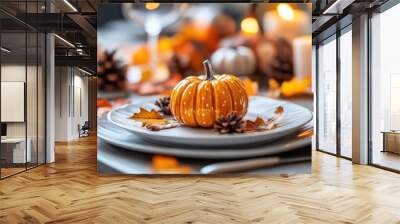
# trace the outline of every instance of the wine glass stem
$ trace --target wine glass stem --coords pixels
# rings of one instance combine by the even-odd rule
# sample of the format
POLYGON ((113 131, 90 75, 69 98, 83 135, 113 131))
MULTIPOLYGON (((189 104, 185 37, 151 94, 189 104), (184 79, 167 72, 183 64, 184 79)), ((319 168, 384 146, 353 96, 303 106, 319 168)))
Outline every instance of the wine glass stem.
POLYGON ((158 43, 159 35, 149 35, 149 44, 151 56, 150 61, 150 66, 153 68, 151 69, 155 69, 156 65, 157 65, 158 55, 158 43))

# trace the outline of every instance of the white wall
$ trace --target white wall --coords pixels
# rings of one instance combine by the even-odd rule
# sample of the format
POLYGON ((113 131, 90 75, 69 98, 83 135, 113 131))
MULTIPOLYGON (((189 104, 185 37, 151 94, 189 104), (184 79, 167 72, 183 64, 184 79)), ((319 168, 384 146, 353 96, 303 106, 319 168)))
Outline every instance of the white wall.
POLYGON ((55 138, 56 141, 68 141, 79 138, 78 125, 83 125, 88 119, 88 78, 81 72, 75 68, 67 67, 56 67, 56 76, 55 109, 55 123, 56 127, 55 138))
POLYGON ((67 141, 69 138, 69 126, 68 122, 69 112, 69 103, 68 105, 69 97, 68 95, 69 91, 69 82, 70 84, 69 69, 66 67, 56 67, 55 70, 55 141, 67 141))
MULTIPOLYGON (((27 120, 22 122, 6 122, 7 126, 7 138, 25 138, 25 134, 29 140, 32 158, 32 162, 36 162, 36 158, 38 158, 40 163, 44 162, 45 141, 44 137, 45 133, 44 127, 45 123, 44 112, 44 85, 43 81, 44 75, 41 67, 31 66, 27 66, 19 64, 3 64, 1 67, 1 81, 8 82, 22 82, 26 83, 26 107, 21 108, 24 114, 26 109, 27 120), (36 156, 38 152, 40 156, 36 156)), ((1 110, 10 110, 10 108, 1 108, 1 110)))
MULTIPOLYGON (((1 80, 4 81, 18 81, 25 82, 25 66, 19 65, 2 65, 1 68, 1 80)), ((25 123, 23 122, 18 122, 14 123, 7 123, 7 137, 25 137, 25 123)), ((1 110, 6 110, 6 108, 1 108, 1 110)))
MULTIPOLYGON (((1 70, 1 81, 11 81, 26 82, 25 77, 26 73, 26 69, 25 65, 2 65, 1 70)), ((12 122, 7 124, 7 137, 25 137, 25 122, 12 122)), ((31 111, 33 106, 36 112, 36 88, 27 88, 27 104, 32 108, 28 111, 31 111)), ((36 113, 27 113, 27 118, 28 122, 34 122, 34 124, 28 124, 28 128, 33 127, 36 131, 36 121, 37 117, 36 113)), ((28 66, 27 69, 28 74, 36 73, 36 67, 28 66)), ((32 80, 28 75, 28 81, 29 87, 34 86, 36 87, 36 80, 32 80)), ((3 110, 7 110, 7 108, 0 108, 3 110)), ((28 129, 28 135, 30 132, 28 129)))

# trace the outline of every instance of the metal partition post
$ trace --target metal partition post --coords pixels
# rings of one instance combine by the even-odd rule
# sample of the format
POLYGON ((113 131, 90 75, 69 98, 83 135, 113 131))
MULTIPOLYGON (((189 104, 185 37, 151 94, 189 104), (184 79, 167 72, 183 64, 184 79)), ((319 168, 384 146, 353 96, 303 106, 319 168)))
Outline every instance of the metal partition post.
POLYGON ((354 19, 352 27, 353 31, 352 38, 352 71, 353 75, 352 80, 352 93, 353 97, 352 104, 352 159, 354 163, 363 164, 368 164, 368 66, 368 33, 369 29, 368 24, 368 15, 364 14, 354 19))
MULTIPOLYGON (((53 33, 47 33, 46 36, 46 119, 46 163, 50 163, 55 161, 55 146, 54 142, 55 136, 55 39, 53 33)), ((51 1, 46 1, 46 12, 54 12, 54 7, 51 1)))

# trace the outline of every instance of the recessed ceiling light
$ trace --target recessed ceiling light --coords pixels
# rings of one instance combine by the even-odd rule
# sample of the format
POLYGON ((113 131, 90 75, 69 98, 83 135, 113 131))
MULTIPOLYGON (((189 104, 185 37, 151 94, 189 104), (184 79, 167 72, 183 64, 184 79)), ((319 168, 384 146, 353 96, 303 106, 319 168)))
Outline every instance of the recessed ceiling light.
POLYGON ((62 41, 66 44, 73 48, 75 48, 75 45, 68 41, 62 37, 56 34, 53 35, 58 38, 58 39, 62 41))
POLYGON ((90 76, 93 75, 93 74, 85 70, 78 67, 78 71, 79 70, 84 73, 90 76))
POLYGON ((78 12, 78 10, 67 0, 63 0, 65 4, 67 4, 73 11, 78 12))
POLYGON ((342 14, 344 9, 346 8, 354 2, 356 0, 336 0, 322 13, 323 15, 336 14, 342 14))
POLYGON ((1 51, 3 51, 7 53, 10 53, 12 51, 4 47, 1 47, 1 49, 0 47, 1 51))

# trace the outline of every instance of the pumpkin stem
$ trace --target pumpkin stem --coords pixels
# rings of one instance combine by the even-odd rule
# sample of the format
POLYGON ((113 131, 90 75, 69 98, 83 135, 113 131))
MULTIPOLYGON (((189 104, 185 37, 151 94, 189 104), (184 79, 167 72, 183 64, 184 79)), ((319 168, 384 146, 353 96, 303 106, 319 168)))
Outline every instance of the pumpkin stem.
POLYGON ((204 68, 206 72, 206 80, 213 80, 214 78, 214 73, 212 69, 211 62, 210 64, 209 60, 205 60, 203 63, 204 68))

